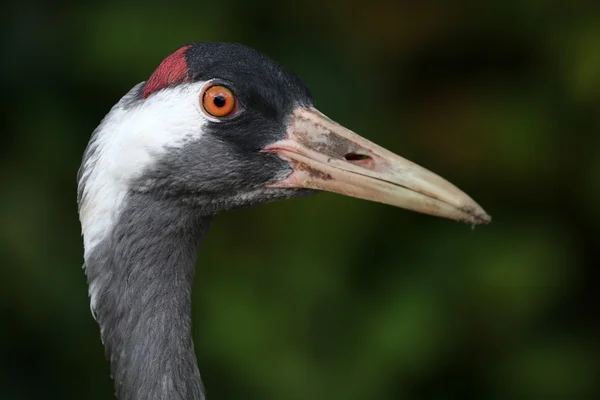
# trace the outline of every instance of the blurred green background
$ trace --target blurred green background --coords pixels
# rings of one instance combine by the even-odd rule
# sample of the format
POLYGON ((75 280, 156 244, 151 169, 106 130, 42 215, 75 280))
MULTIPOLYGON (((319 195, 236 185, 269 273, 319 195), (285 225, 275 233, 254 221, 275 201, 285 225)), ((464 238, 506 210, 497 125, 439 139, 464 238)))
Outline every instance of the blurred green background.
POLYGON ((600 10, 598 1, 372 1, 312 0, 301 2, 232 1, 208 2, 104 1, 43 2, 32 0, 2 4, 2 142, 0 154, 0 399, 113 399, 112 384, 96 324, 89 311, 76 202, 76 172, 90 134, 113 104, 136 83, 145 80, 166 55, 189 41, 238 41, 266 53, 300 76, 312 90, 317 106, 331 117, 372 140, 444 176, 470 194, 494 217, 492 225, 476 228, 330 193, 218 215, 199 257, 194 297, 194 332, 197 356, 209 399, 378 399, 593 399, 598 385, 600 188, 600 10))

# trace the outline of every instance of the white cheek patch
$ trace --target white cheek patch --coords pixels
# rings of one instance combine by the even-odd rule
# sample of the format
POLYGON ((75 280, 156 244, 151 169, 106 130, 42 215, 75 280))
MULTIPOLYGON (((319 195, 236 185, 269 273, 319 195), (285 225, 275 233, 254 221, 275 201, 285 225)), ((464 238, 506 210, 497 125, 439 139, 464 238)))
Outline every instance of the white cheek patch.
POLYGON ((200 138, 207 120, 200 107, 200 92, 205 82, 196 82, 162 90, 127 107, 127 105, 139 90, 140 84, 133 88, 106 116, 89 145, 87 156, 81 168, 80 189, 83 195, 81 199, 80 214, 86 261, 95 247, 106 238, 111 231, 125 205, 123 204, 131 181, 139 177, 162 155, 169 149, 180 147, 187 141, 200 138))

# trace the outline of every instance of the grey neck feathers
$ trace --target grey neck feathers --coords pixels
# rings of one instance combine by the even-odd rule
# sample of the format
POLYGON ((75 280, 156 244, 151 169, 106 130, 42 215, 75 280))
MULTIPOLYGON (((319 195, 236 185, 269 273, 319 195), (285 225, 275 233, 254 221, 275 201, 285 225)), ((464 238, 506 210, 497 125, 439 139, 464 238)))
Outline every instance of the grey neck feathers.
POLYGON ((202 217, 183 207, 162 204, 142 195, 132 195, 128 200, 127 205, 109 238, 97 247, 86 261, 86 272, 94 305, 94 314, 101 328, 101 334, 110 363, 118 400, 153 400, 157 399, 182 400, 193 400, 204 399, 204 394, 193 346, 191 332, 191 297, 194 271, 199 243, 209 226, 211 217, 202 217))

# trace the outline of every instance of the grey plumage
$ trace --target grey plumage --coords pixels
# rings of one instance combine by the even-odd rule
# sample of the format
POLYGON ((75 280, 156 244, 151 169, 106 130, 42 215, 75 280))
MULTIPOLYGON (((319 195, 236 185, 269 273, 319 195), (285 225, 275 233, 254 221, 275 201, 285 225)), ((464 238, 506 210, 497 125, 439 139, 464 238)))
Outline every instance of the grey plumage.
POLYGON ((153 399, 204 399, 203 391, 191 336, 191 295, 197 251, 202 236, 208 230, 210 219, 186 208, 164 203, 140 194, 131 194, 127 200, 127 205, 109 238, 97 246, 87 261, 86 272, 89 284, 94 286, 97 292, 97 300, 94 311, 101 330, 101 334, 111 366, 117 397, 122 400, 153 399))
MULTIPOLYGON (((229 85, 239 87, 246 113, 235 120, 209 124, 203 131, 186 139, 184 144, 162 149, 137 177, 128 181, 126 195, 114 212, 118 217, 111 228, 86 256, 85 269, 92 298, 92 311, 101 329, 101 335, 111 367, 117 397, 121 400, 185 399, 190 400, 205 399, 191 336, 191 295, 196 257, 200 241, 207 231, 213 214, 229 209, 309 194, 313 190, 270 188, 264 186, 282 179, 291 173, 291 167, 278 156, 259 152, 261 148, 284 137, 287 114, 297 104, 311 104, 312 100, 301 82, 261 55, 254 60, 223 70, 224 61, 219 61, 219 53, 214 53, 206 69, 196 68, 194 79, 214 78, 206 75, 221 70, 229 85), (262 75, 259 66, 265 66, 276 75, 262 75), (253 79, 264 84, 255 86, 250 83, 253 79), (243 79, 235 80, 238 72, 243 79)), ((96 211, 98 192, 90 193, 89 181, 110 155, 101 153, 107 149, 103 137, 115 122, 110 117, 116 112, 133 112, 150 100, 142 98, 143 83, 137 85, 119 101, 94 132, 86 149, 78 176, 78 201, 80 214, 96 211)), ((244 47, 234 47, 221 55, 227 58, 239 58, 241 51, 245 57, 258 54, 244 47)), ((198 47, 191 56, 196 58, 207 52, 198 47)))

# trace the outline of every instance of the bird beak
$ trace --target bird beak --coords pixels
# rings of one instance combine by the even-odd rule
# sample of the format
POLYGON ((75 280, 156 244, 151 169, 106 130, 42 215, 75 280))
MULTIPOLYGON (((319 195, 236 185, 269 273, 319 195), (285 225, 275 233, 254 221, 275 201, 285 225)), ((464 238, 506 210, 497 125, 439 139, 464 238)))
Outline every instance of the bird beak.
POLYGON ((264 151, 273 152, 289 163, 294 171, 284 179, 267 186, 279 188, 306 188, 333 192, 387 204, 418 212, 456 220, 475 225, 491 222, 491 218, 476 202, 455 186, 439 176, 369 141, 330 119, 314 108, 298 107, 293 113, 289 121, 287 133, 284 139, 266 147, 264 151))

